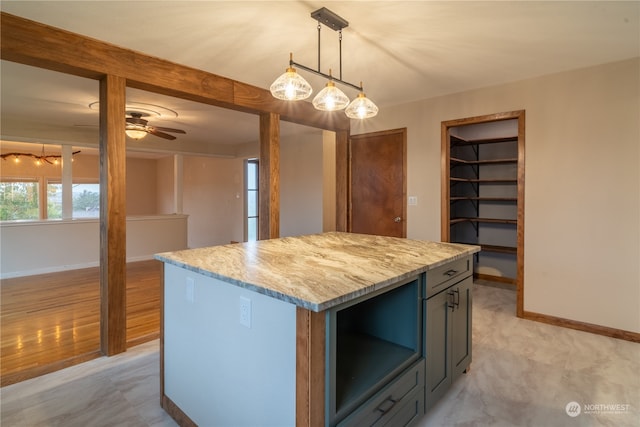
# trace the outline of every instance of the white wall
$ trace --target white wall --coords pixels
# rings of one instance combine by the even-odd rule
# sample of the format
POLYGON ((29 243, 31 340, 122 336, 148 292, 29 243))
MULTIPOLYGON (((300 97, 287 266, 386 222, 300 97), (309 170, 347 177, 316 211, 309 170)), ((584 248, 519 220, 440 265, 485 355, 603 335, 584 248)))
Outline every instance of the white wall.
POLYGON ((522 109, 526 110, 524 310, 640 333, 640 126, 640 58, 630 60, 556 74, 382 109, 376 118, 364 122, 352 121, 352 134, 402 127, 408 127, 408 195, 418 196, 419 204, 408 208, 408 238, 440 240, 440 125, 442 121, 522 109))
POLYGON ((282 137, 280 143, 280 237, 318 233, 323 231, 323 141, 322 130, 317 132, 301 134, 290 137, 282 137))
POLYGON ((243 203, 243 175, 244 167, 242 159, 230 159, 224 158, 184 156, 183 163, 183 212, 189 216, 188 231, 188 244, 190 248, 227 244, 231 241, 243 241, 243 226, 244 222, 243 203))
MULTIPOLYGON (((6 222, 0 223, 0 279, 99 266, 100 230, 99 220, 85 220, 6 222)), ((187 237, 187 217, 183 215, 165 215, 167 216, 127 217, 127 242, 126 249, 127 261, 135 261, 151 259, 155 253, 185 249, 187 237)))

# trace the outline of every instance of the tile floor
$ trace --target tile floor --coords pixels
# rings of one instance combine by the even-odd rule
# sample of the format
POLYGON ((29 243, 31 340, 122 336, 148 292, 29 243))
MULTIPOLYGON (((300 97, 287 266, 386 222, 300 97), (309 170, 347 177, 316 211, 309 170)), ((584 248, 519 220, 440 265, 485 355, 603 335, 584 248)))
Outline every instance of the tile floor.
MULTIPOLYGON (((516 294, 511 290, 476 284, 474 291, 473 361, 470 372, 457 381, 437 406, 418 423, 419 427, 444 426, 640 426, 640 344, 600 336, 519 319, 514 316, 516 294), (581 413, 574 417, 567 415, 566 407, 570 402, 576 402, 581 413)), ((14 427, 49 426, 80 427, 119 426, 175 426, 174 422, 159 407, 158 340, 132 348, 123 354, 109 358, 102 358, 0 389, 1 426, 14 427)))

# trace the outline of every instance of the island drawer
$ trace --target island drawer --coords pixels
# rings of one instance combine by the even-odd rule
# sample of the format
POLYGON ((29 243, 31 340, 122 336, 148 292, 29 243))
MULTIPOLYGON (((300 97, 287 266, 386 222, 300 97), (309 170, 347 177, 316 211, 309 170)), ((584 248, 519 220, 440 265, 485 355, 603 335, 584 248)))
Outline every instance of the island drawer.
POLYGON ((431 270, 427 271, 426 276, 426 296, 427 298, 435 294, 471 274, 472 264, 472 257, 467 257, 443 265, 431 270))
POLYGON ((393 427, 407 427, 413 425, 425 414, 425 391, 423 387, 411 393, 411 395, 404 398, 402 406, 398 408, 397 412, 391 415, 391 417, 382 424, 376 424, 376 426, 393 427))
POLYGON ((424 401, 425 359, 421 359, 399 377, 377 393, 362 405, 359 409, 339 423, 336 427, 386 426, 384 425, 403 426, 408 425, 414 419, 424 414, 424 401), (416 411, 421 411, 417 416, 416 411))

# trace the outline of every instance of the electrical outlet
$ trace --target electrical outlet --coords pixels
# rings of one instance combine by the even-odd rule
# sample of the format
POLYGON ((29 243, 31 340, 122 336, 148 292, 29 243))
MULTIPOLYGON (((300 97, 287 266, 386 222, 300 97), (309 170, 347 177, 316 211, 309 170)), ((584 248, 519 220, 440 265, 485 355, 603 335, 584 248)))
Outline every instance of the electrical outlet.
POLYGON ((418 200, 417 196, 409 196, 408 199, 408 205, 411 206, 415 206, 418 204, 418 200))
POLYGON ((240 315, 240 324, 248 328, 251 328, 251 300, 245 297, 240 296, 240 301, 239 307, 240 315))
POLYGON ((186 279, 185 294, 185 300, 193 305, 194 301, 194 292, 195 282, 193 278, 191 277, 187 277, 186 279))

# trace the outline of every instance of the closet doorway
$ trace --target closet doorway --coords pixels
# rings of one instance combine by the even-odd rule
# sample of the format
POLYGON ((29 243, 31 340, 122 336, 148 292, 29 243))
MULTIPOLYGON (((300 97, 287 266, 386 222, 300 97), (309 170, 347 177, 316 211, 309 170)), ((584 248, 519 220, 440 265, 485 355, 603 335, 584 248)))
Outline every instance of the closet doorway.
POLYGON ((441 241, 480 245, 482 249, 474 258, 475 277, 516 287, 517 296, 516 309, 518 318, 523 316, 524 266, 524 196, 525 110, 445 121, 441 123, 442 164, 441 241))

